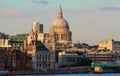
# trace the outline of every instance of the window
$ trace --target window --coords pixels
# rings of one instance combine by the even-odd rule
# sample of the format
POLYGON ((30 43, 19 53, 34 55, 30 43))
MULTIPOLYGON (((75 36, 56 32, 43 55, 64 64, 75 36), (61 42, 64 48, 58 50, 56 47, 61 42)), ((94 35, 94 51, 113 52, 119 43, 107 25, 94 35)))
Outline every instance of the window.
POLYGON ((44 55, 42 55, 42 60, 44 60, 44 55))
POLYGON ((41 64, 38 65, 41 67, 41 64))
POLYGON ((39 59, 41 62, 41 55, 39 55, 39 59))
POLYGON ((38 63, 37 66, 38 68, 38 63))
POLYGON ((47 62, 46 64, 46 69, 47 67, 47 62))
POLYGON ((47 53, 45 56, 45 60, 47 61, 47 53))
POLYGON ((48 55, 48 60, 50 60, 50 55, 48 55))
POLYGON ((38 59, 38 54, 37 56, 37 61, 38 59))

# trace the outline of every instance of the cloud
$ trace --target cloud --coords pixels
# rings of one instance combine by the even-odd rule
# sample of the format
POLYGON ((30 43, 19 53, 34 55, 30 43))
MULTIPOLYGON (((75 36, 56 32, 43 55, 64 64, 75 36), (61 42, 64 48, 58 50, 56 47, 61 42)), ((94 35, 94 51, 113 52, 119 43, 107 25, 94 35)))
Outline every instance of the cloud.
POLYGON ((29 0, 35 3, 47 4, 51 2, 48 0, 29 0))
POLYGON ((100 10, 105 11, 120 11, 120 7, 112 6, 106 6, 108 7, 103 7, 99 8, 100 10))
POLYGON ((80 9, 80 12, 83 13, 90 13, 96 11, 92 9, 80 9))
POLYGON ((11 17, 22 17, 23 15, 23 13, 17 11, 13 11, 12 10, 4 12, 4 16, 11 17))
POLYGON ((63 11, 70 12, 74 12, 74 10, 67 8, 63 8, 63 11))
POLYGON ((101 11, 104 12, 102 11, 107 12, 107 11, 110 12, 110 11, 117 12, 115 11, 119 12, 120 11, 120 7, 114 6, 106 6, 102 7, 93 8, 85 9, 87 8, 81 9, 80 8, 80 12, 86 13, 99 12, 101 11))

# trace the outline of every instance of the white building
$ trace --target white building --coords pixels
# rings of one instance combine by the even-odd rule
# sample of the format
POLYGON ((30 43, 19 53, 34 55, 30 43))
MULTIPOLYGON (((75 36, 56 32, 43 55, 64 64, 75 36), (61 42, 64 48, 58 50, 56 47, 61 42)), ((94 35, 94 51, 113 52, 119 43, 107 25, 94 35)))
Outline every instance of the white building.
POLYGON ((105 50, 107 51, 94 51, 86 53, 86 55, 85 56, 95 62, 110 62, 114 61, 117 57, 117 53, 114 51, 109 51, 105 50))
POLYGON ((2 48, 7 47, 11 47, 10 42, 9 36, 4 33, 0 33, 0 47, 2 48))
POLYGON ((108 40, 104 40, 100 41, 99 45, 99 49, 106 49, 113 50, 117 51, 120 50, 120 41, 116 41, 112 39, 106 39, 108 40))
POLYGON ((33 40, 31 40, 31 43, 30 41, 28 45, 26 40, 24 44, 24 50, 27 50, 27 53, 31 55, 32 57, 32 69, 35 71, 42 71, 40 70, 45 71, 48 69, 52 68, 56 68, 55 65, 54 52, 50 50, 47 48, 46 47, 39 39, 38 41, 38 35, 36 31, 33 35, 33 40))
POLYGON ((27 50, 27 53, 31 55, 32 57, 32 69, 35 71, 46 71, 48 69, 52 68, 56 68, 55 66, 55 64, 56 66, 55 61, 54 57, 55 58, 54 56, 54 52, 49 50, 49 49, 45 47, 45 46, 42 42, 37 40, 32 40, 34 41, 31 41, 30 45, 27 45, 25 50, 27 50))
POLYGON ((35 49, 32 49, 36 52, 33 54, 32 55, 32 59, 33 69, 36 71, 44 70, 44 71, 50 68, 54 68, 54 63, 53 65, 54 60, 53 62, 54 58, 53 60, 51 59, 53 54, 53 52, 49 52, 51 51, 47 49, 42 42, 38 41, 34 41, 34 47, 33 48, 35 49))

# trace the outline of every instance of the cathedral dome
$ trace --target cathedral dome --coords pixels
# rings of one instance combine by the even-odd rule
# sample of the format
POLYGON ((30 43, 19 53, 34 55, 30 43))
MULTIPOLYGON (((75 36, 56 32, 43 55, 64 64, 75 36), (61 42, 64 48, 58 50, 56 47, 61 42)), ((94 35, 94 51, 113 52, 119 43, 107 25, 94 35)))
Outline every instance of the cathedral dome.
POLYGON ((65 30, 67 30, 65 31, 69 30, 69 26, 68 22, 64 19, 63 18, 61 19, 56 19, 53 21, 52 28, 56 29, 59 30, 57 29, 65 30))
POLYGON ((67 21, 63 18, 61 6, 60 6, 57 19, 54 20, 52 24, 52 29, 57 32, 57 31, 61 32, 59 31, 69 31, 69 25, 67 21))

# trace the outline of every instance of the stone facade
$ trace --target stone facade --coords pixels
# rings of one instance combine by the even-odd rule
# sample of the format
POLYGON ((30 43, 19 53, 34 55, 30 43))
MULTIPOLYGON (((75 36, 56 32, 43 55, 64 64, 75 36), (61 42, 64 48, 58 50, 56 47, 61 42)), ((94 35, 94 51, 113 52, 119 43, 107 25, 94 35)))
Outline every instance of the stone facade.
POLYGON ((6 48, 11 47, 9 37, 10 36, 4 33, 1 33, 0 31, 0 46, 1 48, 5 48, 8 47, 6 48))
POLYGON ((113 50, 117 51, 120 50, 120 41, 116 41, 112 39, 106 39, 108 40, 104 40, 100 41, 99 45, 99 49, 106 49, 113 50))

